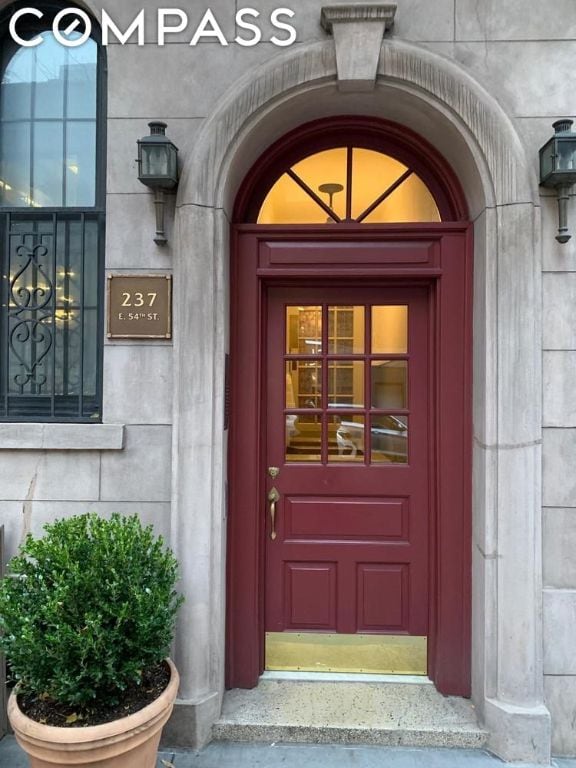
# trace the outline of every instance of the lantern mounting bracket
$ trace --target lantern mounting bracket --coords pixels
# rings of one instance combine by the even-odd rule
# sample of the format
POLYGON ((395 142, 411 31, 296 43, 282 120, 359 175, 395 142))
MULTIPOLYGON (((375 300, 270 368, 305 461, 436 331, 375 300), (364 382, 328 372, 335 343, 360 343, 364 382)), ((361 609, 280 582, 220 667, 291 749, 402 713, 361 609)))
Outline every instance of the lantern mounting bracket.
POLYGON ((161 247, 168 242, 165 232, 165 217, 166 191, 175 189, 178 183, 178 149, 166 135, 166 123, 159 121, 153 121, 148 124, 150 129, 150 135, 138 140, 138 177, 140 182, 154 191, 154 203, 156 215, 156 233, 153 241, 161 247))

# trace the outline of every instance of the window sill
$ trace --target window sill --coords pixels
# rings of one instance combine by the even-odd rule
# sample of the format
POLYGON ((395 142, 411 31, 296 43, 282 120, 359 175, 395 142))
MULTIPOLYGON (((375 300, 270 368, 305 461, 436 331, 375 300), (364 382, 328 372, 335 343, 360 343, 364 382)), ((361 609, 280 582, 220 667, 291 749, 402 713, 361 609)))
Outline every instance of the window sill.
POLYGON ((122 450, 124 446, 124 425, 108 424, 61 424, 39 423, 2 423, 0 427, 0 450, 122 450))

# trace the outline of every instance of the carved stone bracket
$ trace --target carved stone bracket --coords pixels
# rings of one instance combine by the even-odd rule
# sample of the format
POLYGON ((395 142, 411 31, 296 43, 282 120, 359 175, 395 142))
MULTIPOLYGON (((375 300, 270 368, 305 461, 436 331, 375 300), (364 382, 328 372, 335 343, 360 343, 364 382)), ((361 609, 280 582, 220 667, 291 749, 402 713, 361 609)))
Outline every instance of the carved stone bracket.
POLYGON ((338 86, 341 91, 369 91, 374 89, 375 85, 381 45, 386 30, 393 26, 397 4, 342 4, 323 7, 321 11, 321 23, 326 32, 333 34, 336 48, 338 86))

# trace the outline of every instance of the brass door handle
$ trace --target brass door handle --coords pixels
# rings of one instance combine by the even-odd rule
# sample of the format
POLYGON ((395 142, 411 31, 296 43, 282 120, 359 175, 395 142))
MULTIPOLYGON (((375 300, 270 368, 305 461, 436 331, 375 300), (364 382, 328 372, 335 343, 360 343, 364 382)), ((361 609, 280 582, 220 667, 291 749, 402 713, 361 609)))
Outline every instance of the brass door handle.
POLYGON ((277 489, 273 487, 268 494, 268 500, 270 503, 271 531, 270 536, 271 540, 275 540, 277 538, 276 527, 276 504, 280 498, 280 494, 277 489))

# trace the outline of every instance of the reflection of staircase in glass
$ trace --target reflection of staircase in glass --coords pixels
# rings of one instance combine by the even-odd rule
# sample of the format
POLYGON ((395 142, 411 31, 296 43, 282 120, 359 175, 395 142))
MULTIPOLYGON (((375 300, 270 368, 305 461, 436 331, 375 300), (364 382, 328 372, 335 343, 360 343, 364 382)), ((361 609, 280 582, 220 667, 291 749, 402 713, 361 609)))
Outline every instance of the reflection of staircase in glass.
MULTIPOLYGON (((303 422, 299 420, 295 426, 294 434, 289 437, 286 452, 288 460, 297 461, 320 461, 322 448, 322 433, 321 424, 316 422, 303 422)), ((338 424, 329 424, 327 450, 329 457, 344 457, 348 455, 355 458, 363 455, 363 451, 352 445, 348 446, 342 444, 337 437, 338 424)))

